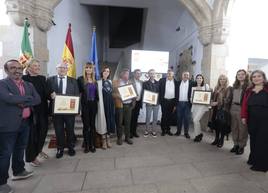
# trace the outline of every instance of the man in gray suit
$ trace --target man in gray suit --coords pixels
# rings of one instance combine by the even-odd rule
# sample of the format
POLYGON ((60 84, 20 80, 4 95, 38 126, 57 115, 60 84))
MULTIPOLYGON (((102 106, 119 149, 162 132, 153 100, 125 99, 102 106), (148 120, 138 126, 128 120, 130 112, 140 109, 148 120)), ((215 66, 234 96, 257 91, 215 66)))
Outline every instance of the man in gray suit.
POLYGON ((4 65, 4 69, 7 75, 7 78, 0 80, 0 149, 0 193, 8 193, 13 192, 9 185, 7 185, 8 173, 10 162, 11 154, 12 156, 12 160, 13 180, 26 179, 34 174, 25 170, 24 156, 24 152, 28 142, 30 117, 32 113, 31 111, 31 107, 40 103, 41 101, 40 97, 31 83, 22 80, 22 74, 23 68, 20 63, 16 60, 8 60, 4 65))
MULTIPOLYGON (((75 155, 74 144, 74 137, 75 139, 74 133, 75 115, 71 115, 55 114, 57 115, 53 115, 53 122, 55 130, 57 143, 57 151, 56 158, 60 158, 63 156, 63 152, 65 145, 65 133, 66 131, 67 142, 66 146, 68 147, 68 153, 71 157, 75 155)), ((68 65, 64 63, 61 63, 57 65, 57 69, 58 75, 53 76, 48 78, 47 83, 48 81, 48 86, 49 92, 52 100, 52 104, 55 97, 56 95, 60 95, 79 96, 79 91, 76 79, 67 76, 68 69, 68 65)))

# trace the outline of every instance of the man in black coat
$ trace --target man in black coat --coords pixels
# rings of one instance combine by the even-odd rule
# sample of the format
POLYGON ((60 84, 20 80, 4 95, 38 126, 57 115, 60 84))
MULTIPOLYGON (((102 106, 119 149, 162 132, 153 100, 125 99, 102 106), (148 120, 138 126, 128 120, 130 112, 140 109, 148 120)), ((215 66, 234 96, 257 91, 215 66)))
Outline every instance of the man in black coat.
POLYGON ((172 69, 169 69, 167 73, 167 77, 165 78, 161 78, 159 82, 159 96, 161 107, 162 112, 161 125, 162 134, 160 135, 164 136, 166 134, 167 134, 171 136, 173 135, 170 130, 170 127, 172 123, 172 115, 175 109, 176 105, 176 101, 175 94, 178 88, 178 83, 174 78, 174 73, 172 69))
MULTIPOLYGON (((74 133, 75 115, 54 114, 53 117, 53 122, 55 130, 57 143, 57 151, 56 158, 60 158, 63 156, 63 152, 65 145, 65 130, 66 132, 67 142, 66 146, 68 147, 68 153, 71 157, 75 155, 74 144, 74 137, 75 139, 74 133)), ((58 75, 53 76, 48 78, 47 83, 48 81, 48 87, 51 98, 52 100, 52 104, 55 97, 56 95, 60 95, 79 96, 79 91, 76 79, 75 79, 71 77, 67 76, 68 69, 68 65, 64 63, 61 63, 57 65, 57 67, 58 75)))

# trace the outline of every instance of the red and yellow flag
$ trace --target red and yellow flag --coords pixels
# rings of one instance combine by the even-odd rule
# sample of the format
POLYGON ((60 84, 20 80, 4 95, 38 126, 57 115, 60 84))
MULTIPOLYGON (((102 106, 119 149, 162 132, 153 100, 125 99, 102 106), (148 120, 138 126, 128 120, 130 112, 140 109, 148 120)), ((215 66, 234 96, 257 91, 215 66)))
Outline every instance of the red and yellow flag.
POLYGON ((67 75, 71 77, 76 78, 76 67, 75 63, 74 52, 72 40, 71 31, 71 24, 69 24, 68 32, 67 33, 64 47, 62 57, 62 61, 68 64, 68 71, 67 75))

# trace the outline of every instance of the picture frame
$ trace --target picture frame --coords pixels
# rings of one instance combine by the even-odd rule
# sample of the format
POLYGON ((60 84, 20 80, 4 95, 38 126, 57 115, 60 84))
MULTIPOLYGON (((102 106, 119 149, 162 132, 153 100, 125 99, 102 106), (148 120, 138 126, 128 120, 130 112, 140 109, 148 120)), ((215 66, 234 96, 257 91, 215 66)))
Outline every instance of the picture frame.
POLYGON ((197 90, 193 90, 193 92, 192 103, 195 104, 210 105, 211 101, 212 91, 197 90))
POLYGON ((118 89, 120 95, 123 102, 124 101, 129 100, 137 97, 136 91, 135 90, 133 84, 126 84, 128 85, 119 86, 118 89))
POLYGON ((54 100, 53 109, 53 114, 65 114, 74 115, 79 114, 79 110, 80 98, 79 96, 72 96, 60 95, 56 95, 54 100))
POLYGON ((143 97, 143 102, 149 104, 153 105, 157 105, 158 99, 158 95, 159 95, 158 93, 147 90, 144 90, 143 97))

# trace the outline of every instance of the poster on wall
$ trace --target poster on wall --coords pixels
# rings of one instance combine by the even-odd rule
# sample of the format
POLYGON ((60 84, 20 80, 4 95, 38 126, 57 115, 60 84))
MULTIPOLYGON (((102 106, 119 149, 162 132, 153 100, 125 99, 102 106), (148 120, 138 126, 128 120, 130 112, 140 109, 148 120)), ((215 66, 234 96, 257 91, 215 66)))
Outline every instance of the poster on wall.
POLYGON ((168 69, 169 61, 169 52, 163 51, 158 51, 140 50, 132 50, 131 63, 131 70, 134 71, 135 69, 139 69, 143 72, 147 72, 151 69, 153 69, 157 72, 155 73, 166 73, 168 69))

